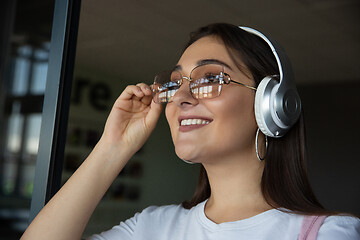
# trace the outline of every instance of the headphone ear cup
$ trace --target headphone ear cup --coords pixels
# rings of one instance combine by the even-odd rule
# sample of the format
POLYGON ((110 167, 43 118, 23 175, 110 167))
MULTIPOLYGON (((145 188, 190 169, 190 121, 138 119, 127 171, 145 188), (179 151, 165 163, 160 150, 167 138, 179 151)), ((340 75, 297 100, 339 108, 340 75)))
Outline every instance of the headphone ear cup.
POLYGON ((276 129, 276 125, 271 114, 272 103, 271 94, 273 90, 279 83, 271 77, 267 76, 260 83, 257 88, 255 99, 255 106, 254 104, 255 111, 255 115, 257 123, 259 128, 266 136, 273 137, 278 137, 276 134, 276 130, 274 132, 274 127, 276 129))

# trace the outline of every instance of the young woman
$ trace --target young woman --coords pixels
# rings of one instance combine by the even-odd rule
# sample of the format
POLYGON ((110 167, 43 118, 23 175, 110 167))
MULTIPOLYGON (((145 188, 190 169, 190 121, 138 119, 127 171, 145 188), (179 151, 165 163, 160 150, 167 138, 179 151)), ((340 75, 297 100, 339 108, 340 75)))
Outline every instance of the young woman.
MULTIPOLYGON (((161 102, 166 102, 166 115, 177 155, 183 160, 190 163, 200 163, 202 167, 198 186, 192 200, 177 206, 150 207, 126 221, 106 232, 90 237, 90 239, 223 239, 299 239, 304 217, 310 215, 327 216, 318 232, 318 240, 343 239, 360 239, 360 222, 358 218, 336 214, 323 208, 313 194, 306 173, 304 123, 302 116, 277 136, 278 132, 271 138, 261 133, 269 130, 256 120, 254 107, 256 92, 267 90, 258 86, 264 77, 284 74, 276 57, 265 40, 252 32, 229 24, 213 24, 200 29, 191 35, 191 39, 176 66, 170 73, 157 75, 152 88, 143 83, 127 87, 116 101, 108 118, 102 137, 90 155, 62 188, 41 211, 24 234, 22 239, 80 239, 87 223, 96 206, 115 178, 131 157, 144 143, 154 128, 162 109, 161 102)), ((301 109, 294 96, 288 101, 288 105, 301 109)))

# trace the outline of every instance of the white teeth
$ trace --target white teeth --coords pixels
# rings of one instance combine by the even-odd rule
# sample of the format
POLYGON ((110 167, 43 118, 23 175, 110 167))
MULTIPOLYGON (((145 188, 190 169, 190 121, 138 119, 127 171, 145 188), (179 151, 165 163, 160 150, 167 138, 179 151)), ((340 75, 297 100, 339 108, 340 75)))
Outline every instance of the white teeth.
POLYGON ((183 119, 181 122, 181 126, 192 125, 202 125, 209 124, 210 122, 210 121, 199 119, 183 119))

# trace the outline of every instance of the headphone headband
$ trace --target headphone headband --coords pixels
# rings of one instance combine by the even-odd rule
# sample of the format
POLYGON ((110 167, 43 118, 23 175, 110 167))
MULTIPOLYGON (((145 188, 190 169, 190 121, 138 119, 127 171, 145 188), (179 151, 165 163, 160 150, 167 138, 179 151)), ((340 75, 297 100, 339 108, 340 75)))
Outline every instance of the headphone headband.
POLYGON ((271 50, 276 60, 278 66, 279 72, 279 76, 280 86, 285 85, 291 87, 295 87, 294 79, 293 77, 293 73, 290 61, 282 47, 275 41, 270 38, 266 36, 262 33, 254 29, 249 27, 239 26, 241 29, 245 31, 253 34, 259 37, 265 41, 267 43, 271 50), (283 79, 285 78, 291 80, 289 81, 284 82, 283 79), (282 63, 287 66, 285 67, 287 68, 283 68, 282 63))
POLYGON ((276 59, 279 70, 280 82, 282 81, 283 77, 283 72, 281 62, 278 54, 274 45, 265 35, 258 31, 254 29, 248 27, 244 27, 240 26, 241 29, 260 37, 261 38, 268 44, 271 49, 273 54, 274 54, 275 58, 276 59))

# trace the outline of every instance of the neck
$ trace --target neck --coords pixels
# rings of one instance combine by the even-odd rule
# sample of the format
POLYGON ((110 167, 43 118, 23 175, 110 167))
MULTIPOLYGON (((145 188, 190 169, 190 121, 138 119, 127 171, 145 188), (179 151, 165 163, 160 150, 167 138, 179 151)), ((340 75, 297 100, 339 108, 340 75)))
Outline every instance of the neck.
POLYGON ((215 222, 219 223, 221 222, 241 220, 258 214, 272 208, 270 207, 264 199, 261 189, 261 179, 265 162, 261 162, 250 153, 248 156, 232 158, 236 160, 222 159, 216 163, 204 164, 208 176, 211 189, 211 194, 205 208, 205 212, 208 217, 215 222))

